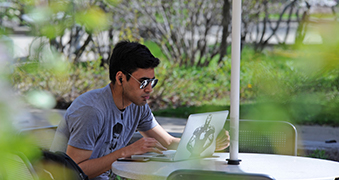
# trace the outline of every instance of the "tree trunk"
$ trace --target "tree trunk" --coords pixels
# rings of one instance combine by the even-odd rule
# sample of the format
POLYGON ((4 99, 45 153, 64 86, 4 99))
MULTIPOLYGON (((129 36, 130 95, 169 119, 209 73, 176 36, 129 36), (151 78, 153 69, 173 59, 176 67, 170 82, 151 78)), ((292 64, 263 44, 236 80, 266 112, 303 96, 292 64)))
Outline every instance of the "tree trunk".
POLYGON ((223 8, 223 12, 222 27, 223 25, 222 38, 220 48, 220 55, 218 63, 220 63, 225 55, 227 55, 227 49, 228 45, 227 42, 227 38, 229 35, 230 34, 229 30, 228 26, 229 27, 231 17, 230 13, 231 5, 229 1, 230 0, 224 0, 223 8))

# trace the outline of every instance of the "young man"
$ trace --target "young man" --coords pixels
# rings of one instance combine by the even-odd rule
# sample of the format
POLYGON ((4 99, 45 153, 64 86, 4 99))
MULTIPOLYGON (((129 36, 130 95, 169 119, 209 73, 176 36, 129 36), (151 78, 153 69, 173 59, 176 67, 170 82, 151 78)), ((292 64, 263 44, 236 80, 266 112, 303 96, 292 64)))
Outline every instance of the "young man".
MULTIPOLYGON (((156 121, 147 103, 151 93, 158 81, 155 77, 154 69, 160 63, 159 59, 154 57, 147 47, 136 42, 121 41, 117 44, 113 50, 110 60, 109 70, 111 83, 101 89, 92 90, 78 97, 67 110, 64 121, 62 121, 58 127, 55 140, 62 138, 67 144, 63 148, 55 141, 52 146, 51 150, 61 150, 66 149, 66 153, 76 162, 90 179, 109 179, 111 164, 119 158, 128 157, 134 154, 140 154, 148 152, 153 152, 162 153, 161 151, 168 149, 176 149, 180 139, 169 135, 156 121), (143 138, 128 146, 126 146, 136 129, 143 135, 143 138)), ((229 139, 228 132, 225 131, 223 139, 219 138, 218 150, 228 147, 229 139)))

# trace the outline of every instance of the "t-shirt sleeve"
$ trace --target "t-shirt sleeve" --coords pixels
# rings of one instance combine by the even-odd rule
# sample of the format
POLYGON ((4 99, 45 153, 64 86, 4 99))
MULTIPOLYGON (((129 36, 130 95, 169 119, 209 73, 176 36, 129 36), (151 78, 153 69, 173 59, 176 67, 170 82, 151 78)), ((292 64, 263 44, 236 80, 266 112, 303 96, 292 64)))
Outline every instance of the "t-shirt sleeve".
POLYGON ((140 131, 147 131, 153 128, 158 125, 158 123, 155 118, 148 105, 145 105, 144 108, 145 108, 142 114, 141 113, 141 118, 138 125, 137 129, 140 131))
POLYGON ((86 106, 84 106, 75 111, 71 114, 68 117, 69 129, 70 135, 69 139, 68 144, 77 148, 88 150, 93 150, 95 145, 95 143, 100 135, 100 133, 102 129, 102 116, 98 110, 92 107, 86 106))

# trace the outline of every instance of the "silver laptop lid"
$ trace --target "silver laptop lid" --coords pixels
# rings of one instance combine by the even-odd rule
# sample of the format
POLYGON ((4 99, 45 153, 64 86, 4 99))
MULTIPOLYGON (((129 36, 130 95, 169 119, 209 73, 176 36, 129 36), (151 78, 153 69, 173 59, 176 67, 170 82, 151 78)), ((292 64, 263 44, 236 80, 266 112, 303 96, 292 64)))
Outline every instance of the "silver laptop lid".
POLYGON ((175 154, 174 159, 175 161, 187 159, 191 158, 211 156, 214 153, 216 144, 216 138, 224 126, 229 112, 228 110, 224 111, 212 112, 205 113, 193 114, 189 116, 188 120, 183 133, 178 147, 175 154))

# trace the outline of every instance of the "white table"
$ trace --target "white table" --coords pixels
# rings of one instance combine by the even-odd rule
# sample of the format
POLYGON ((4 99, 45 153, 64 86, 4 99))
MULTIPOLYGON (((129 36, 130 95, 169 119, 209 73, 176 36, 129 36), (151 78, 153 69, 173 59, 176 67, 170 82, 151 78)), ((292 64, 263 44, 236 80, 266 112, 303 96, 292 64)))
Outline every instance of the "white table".
POLYGON ((239 153, 239 159, 241 159, 240 165, 230 165, 224 160, 229 158, 229 153, 215 153, 213 158, 209 158, 183 161, 177 162, 159 162, 155 161, 141 162, 121 161, 117 161, 112 164, 112 171, 121 176, 134 179, 166 179, 169 174, 174 171, 180 169, 187 169, 221 171, 233 173, 251 173, 266 174, 278 180, 310 180, 314 179, 321 180, 333 180, 337 177, 339 177, 339 162, 304 157, 267 154, 243 153, 239 153))

